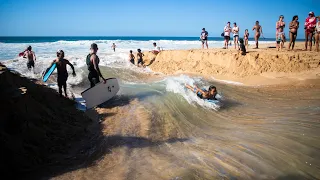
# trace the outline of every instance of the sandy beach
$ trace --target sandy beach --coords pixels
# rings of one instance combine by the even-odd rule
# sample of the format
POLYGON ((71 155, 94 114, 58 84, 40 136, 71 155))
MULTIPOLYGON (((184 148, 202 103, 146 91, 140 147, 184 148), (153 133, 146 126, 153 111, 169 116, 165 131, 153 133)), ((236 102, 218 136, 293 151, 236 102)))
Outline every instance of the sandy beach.
POLYGON ((292 83, 303 80, 312 79, 319 79, 320 75, 320 53, 313 51, 303 51, 304 43, 302 42, 296 43, 295 51, 289 51, 285 49, 278 51, 274 48, 269 48, 267 47, 276 45, 273 43, 260 45, 260 49, 255 49, 249 48, 246 55, 242 56, 239 52, 232 47, 226 50, 217 48, 209 49, 174 50, 162 51, 156 56, 149 52, 145 52, 145 59, 146 63, 153 71, 163 73, 167 75, 180 74, 188 74, 199 75, 210 79, 214 78, 220 80, 224 80, 240 82, 246 85, 260 85, 283 84, 292 83))

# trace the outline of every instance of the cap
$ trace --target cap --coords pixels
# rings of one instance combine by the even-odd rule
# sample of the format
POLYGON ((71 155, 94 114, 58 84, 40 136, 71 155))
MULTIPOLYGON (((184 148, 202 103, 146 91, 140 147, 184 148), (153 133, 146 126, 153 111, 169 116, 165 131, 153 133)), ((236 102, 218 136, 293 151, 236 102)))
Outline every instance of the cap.
POLYGON ((205 30, 205 28, 202 28, 202 30, 205 30))
POLYGON ((98 49, 98 47, 96 43, 92 43, 91 45, 91 49, 98 49))
POLYGON ((309 14, 314 14, 314 12, 310 11, 309 14))
POLYGON ((57 50, 57 53, 61 54, 59 53, 64 53, 64 51, 62 50, 57 50))

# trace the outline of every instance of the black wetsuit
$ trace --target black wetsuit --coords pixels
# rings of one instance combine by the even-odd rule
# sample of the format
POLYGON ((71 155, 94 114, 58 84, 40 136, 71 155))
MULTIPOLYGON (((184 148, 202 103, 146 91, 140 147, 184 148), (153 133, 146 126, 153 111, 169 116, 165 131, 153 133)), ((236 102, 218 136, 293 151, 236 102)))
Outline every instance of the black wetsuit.
MULTIPOLYGON (((99 75, 97 71, 95 70, 94 65, 90 58, 91 58, 92 53, 91 55, 90 53, 88 56, 87 54, 86 63, 89 71, 88 78, 90 82, 90 86, 92 87, 96 86, 94 85, 100 82, 99 77, 99 75)), ((97 55, 96 57, 98 58, 96 60, 99 64, 99 59, 97 55)))

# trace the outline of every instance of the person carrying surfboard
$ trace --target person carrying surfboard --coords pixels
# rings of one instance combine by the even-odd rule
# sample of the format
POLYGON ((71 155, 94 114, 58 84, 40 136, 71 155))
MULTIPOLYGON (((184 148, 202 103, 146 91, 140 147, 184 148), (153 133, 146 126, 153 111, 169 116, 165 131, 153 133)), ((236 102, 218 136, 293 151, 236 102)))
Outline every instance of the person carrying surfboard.
POLYGON ((208 92, 207 90, 198 88, 197 86, 193 87, 187 84, 185 84, 185 87, 189 89, 195 93, 196 93, 199 98, 201 99, 214 100, 218 100, 216 99, 217 91, 217 90, 215 86, 211 86, 208 88, 208 92))
POLYGON ((51 66, 54 64, 56 64, 57 70, 57 80, 59 91, 60 96, 62 97, 62 88, 64 89, 65 97, 68 97, 66 90, 67 86, 66 82, 68 78, 67 65, 68 65, 72 68, 73 72, 72 75, 75 76, 76 76, 75 70, 74 67, 68 60, 64 59, 64 51, 62 50, 58 50, 57 53, 57 58, 52 62, 51 66))
POLYGON ((100 76, 103 80, 105 84, 106 82, 106 80, 102 75, 99 68, 99 58, 96 54, 98 50, 98 48, 97 44, 93 43, 92 45, 91 43, 90 54, 87 55, 86 62, 87 66, 89 71, 88 78, 89 79, 91 88, 95 86, 96 84, 100 82, 99 78, 100 76))
POLYGON ((30 46, 28 46, 26 50, 23 52, 19 54, 19 56, 23 56, 23 58, 27 58, 28 62, 27 63, 27 67, 30 72, 31 68, 35 69, 34 68, 35 63, 36 59, 36 56, 34 52, 32 51, 32 47, 30 46))

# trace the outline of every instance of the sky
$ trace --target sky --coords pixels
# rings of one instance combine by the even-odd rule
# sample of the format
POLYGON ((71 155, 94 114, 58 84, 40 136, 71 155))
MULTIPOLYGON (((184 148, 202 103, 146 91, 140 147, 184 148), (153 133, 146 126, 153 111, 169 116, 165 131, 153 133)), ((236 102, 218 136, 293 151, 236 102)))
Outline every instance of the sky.
POLYGON ((289 24, 294 15, 299 15, 300 27, 298 34, 298 38, 304 38, 303 24, 307 16, 309 11, 314 11, 316 15, 320 15, 320 0, 266 0, 262 1, 256 0, 231 0, 227 1, 207 0, 181 0, 177 1, 173 0, 93 0, 26 0, 0 0, 0 36, 163 36, 198 37, 203 27, 209 32, 209 36, 214 37, 219 37, 223 30, 223 28, 228 21, 237 23, 240 29, 241 37, 245 29, 249 29, 252 38, 253 33, 252 28, 256 20, 259 20, 264 32, 264 37, 275 37, 275 25, 280 15, 284 15, 286 24, 285 32, 287 33, 289 24))

